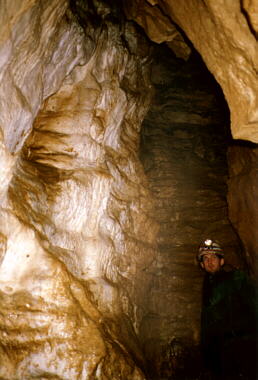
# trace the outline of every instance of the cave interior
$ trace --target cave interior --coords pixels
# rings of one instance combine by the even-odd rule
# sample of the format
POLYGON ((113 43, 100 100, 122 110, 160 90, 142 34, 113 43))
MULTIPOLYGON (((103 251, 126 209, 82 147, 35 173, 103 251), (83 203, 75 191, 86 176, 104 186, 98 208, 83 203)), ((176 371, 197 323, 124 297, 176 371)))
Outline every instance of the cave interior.
POLYGON ((225 252, 227 268, 241 268, 255 278, 257 237, 256 233, 257 209, 257 149, 255 140, 233 138, 231 130, 231 112, 221 87, 184 31, 176 24, 185 45, 183 55, 171 47, 171 41, 156 42, 150 39, 143 27, 123 10, 123 2, 95 1, 54 1, 38 2, 6 12, 12 16, 13 28, 11 37, 3 33, 2 48, 1 121, 1 191, 0 250, 1 254, 0 283, 1 309, 0 378, 5 380, 24 379, 140 379, 199 379, 202 367, 199 349, 202 272, 196 260, 199 243, 206 238, 219 240, 225 252))

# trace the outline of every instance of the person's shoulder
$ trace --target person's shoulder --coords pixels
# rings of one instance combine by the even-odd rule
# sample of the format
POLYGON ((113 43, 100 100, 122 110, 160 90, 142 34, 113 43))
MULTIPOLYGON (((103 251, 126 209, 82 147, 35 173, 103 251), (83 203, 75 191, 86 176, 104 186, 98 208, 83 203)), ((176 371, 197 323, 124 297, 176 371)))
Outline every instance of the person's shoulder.
POLYGON ((244 290, 248 291, 248 288, 251 293, 254 288, 254 283, 248 273, 241 269, 236 268, 229 272, 228 273, 228 278, 233 287, 239 290, 242 289, 244 292, 244 290))
POLYGON ((248 276, 248 274, 243 270, 237 267, 235 267, 229 264, 225 264, 222 269, 223 273, 228 274, 226 275, 236 277, 243 278, 247 278, 248 276))
POLYGON ((228 267, 223 268, 221 275, 226 281, 230 281, 238 283, 240 283, 248 281, 248 275, 243 270, 230 266, 226 266, 228 267))
POLYGON ((249 279, 250 279, 248 274, 244 271, 240 269, 237 268, 232 271, 232 275, 236 280, 243 281, 249 281, 249 279))

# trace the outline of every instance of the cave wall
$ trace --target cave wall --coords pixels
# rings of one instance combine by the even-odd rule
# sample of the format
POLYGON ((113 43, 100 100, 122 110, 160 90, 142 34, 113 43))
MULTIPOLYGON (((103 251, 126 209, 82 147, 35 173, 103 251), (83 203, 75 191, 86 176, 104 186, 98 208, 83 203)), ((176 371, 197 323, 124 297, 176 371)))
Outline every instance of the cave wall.
POLYGON ((257 281, 258 258, 258 237, 257 233, 258 219, 258 196, 257 192, 258 184, 258 154, 257 145, 252 143, 246 144, 242 141, 238 141, 230 146, 228 150, 229 176, 230 175, 228 183, 228 199, 230 218, 234 226, 240 237, 245 250, 245 255, 249 270, 251 276, 257 281))
POLYGON ((149 214, 152 202, 142 168, 138 158, 139 130, 150 100, 151 88, 149 80, 149 47, 144 36, 139 35, 132 23, 122 23, 119 13, 114 12, 104 3, 96 2, 94 7, 78 2, 72 7, 77 13, 77 19, 64 1, 44 2, 38 1, 10 9, 7 14, 13 22, 13 29, 16 33, 7 34, 2 46, 5 51, 2 55, 1 124, 3 133, 1 143, 2 170, 1 215, 1 267, 0 271, 1 313, 0 377, 4 379, 47 378, 71 379, 80 378, 143 379, 144 360, 136 334, 147 301, 144 296, 150 277, 146 270, 152 261, 156 251, 155 244, 156 224, 149 214))
POLYGON ((181 367, 185 368, 184 378, 198 378, 199 355, 198 350, 200 326, 200 315, 203 274, 196 261, 196 256, 200 242, 207 238, 217 239, 224 249, 227 268, 232 266, 246 268, 241 253, 240 241, 229 220, 227 202, 227 181, 228 177, 227 160, 228 145, 233 143, 229 127, 229 113, 222 94, 218 85, 203 63, 199 55, 195 51, 186 62, 177 58, 167 46, 164 44, 155 46, 151 77, 155 90, 155 95, 143 123, 140 155, 150 186, 154 202, 153 217, 161 227, 157 236, 158 254, 151 270, 155 275, 151 285, 149 309, 142 322, 140 332, 147 356, 151 364, 155 364, 157 372, 156 379, 176 375, 181 367))
MULTIPOLYGON (((256 0, 237 0, 225 1, 205 0, 201 2, 197 0, 183 0, 179 2, 175 0, 146 0, 142 2, 137 0, 124 1, 124 8, 128 18, 134 19, 145 31, 152 40, 158 42, 166 42, 178 57, 187 60, 190 55, 188 38, 201 55, 208 69, 212 73, 222 89, 230 111, 230 126, 233 139, 246 140, 257 144, 258 140, 258 81, 257 77, 258 53, 257 43, 258 27, 258 7, 256 0)), ((233 217, 232 222, 236 228, 240 228, 239 232, 247 257, 247 261, 251 266, 257 262, 257 233, 252 228, 252 234, 240 223, 241 208, 245 202, 245 215, 251 215, 250 220, 257 220, 256 201, 257 181, 252 178, 247 178, 246 173, 239 173, 238 179, 234 178, 230 179, 229 193, 229 200, 233 199, 236 192, 241 191, 237 197, 241 198, 241 206, 237 202, 229 201, 229 214, 233 217), (246 181, 252 184, 251 195, 247 197, 254 202, 245 201, 246 195, 246 181)), ((248 157, 253 155, 252 151, 246 154, 247 149, 236 147, 236 153, 248 157)), ((237 166, 230 172, 233 176, 239 165, 239 161, 235 159, 229 162, 229 166, 237 166)), ((247 158, 245 166, 257 166, 257 157, 251 161, 247 158)), ((256 267, 250 267, 250 273, 255 273, 256 267)), ((245 216, 245 220, 250 218, 245 216)))
POLYGON ((1 5, 1 82, 0 86, 1 98, 1 109, 0 122, 4 135, 4 141, 9 151, 15 152, 20 150, 31 129, 33 121, 45 99, 58 90, 64 78, 76 65, 85 63, 87 58, 91 53, 90 45, 85 44, 82 32, 67 10, 69 1, 53 0, 55 1, 37 1, 29 2, 19 1, 4 1, 1 5))
POLYGON ((258 12, 255 0, 248 1, 232 0, 222 0, 218 1, 212 0, 183 0, 179 2, 175 0, 146 0, 142 2, 138 0, 125 1, 125 10, 128 17, 136 20, 145 30, 149 37, 154 40, 157 35, 159 42, 168 41, 176 51, 180 44, 183 51, 182 56, 188 56, 187 48, 183 48, 182 33, 180 42, 178 35, 181 29, 193 44, 196 49, 201 55, 205 63, 220 85, 225 95, 231 114, 231 130, 234 138, 248 140, 258 143, 258 94, 257 65, 258 60, 257 37, 258 12), (155 22, 160 19, 162 13, 163 22, 155 22), (172 43, 175 38, 175 44, 172 43))

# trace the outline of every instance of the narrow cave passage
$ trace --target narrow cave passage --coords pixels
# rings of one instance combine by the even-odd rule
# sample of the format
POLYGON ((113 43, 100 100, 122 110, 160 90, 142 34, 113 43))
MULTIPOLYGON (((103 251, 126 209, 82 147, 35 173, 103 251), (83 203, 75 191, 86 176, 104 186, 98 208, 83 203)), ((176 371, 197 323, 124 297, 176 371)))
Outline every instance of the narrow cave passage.
POLYGON ((188 62, 176 58, 171 50, 164 44, 154 46, 154 59, 152 69, 152 80, 155 90, 153 102, 142 126, 140 155, 155 203, 153 218, 161 225, 158 237, 158 256, 153 265, 153 279, 149 299, 149 309, 141 326, 141 338, 143 342, 146 356, 152 368, 150 372, 155 373, 154 377, 167 378, 178 372, 188 379, 197 378, 201 368, 198 351, 200 321, 202 273, 195 262, 195 258, 200 241, 208 237, 220 241, 227 255, 227 265, 240 267, 244 265, 241 256, 240 242, 228 218, 227 191, 228 170, 227 165, 227 148, 232 142, 229 124, 229 112, 221 90, 213 77, 208 71, 197 52, 193 52, 188 62))

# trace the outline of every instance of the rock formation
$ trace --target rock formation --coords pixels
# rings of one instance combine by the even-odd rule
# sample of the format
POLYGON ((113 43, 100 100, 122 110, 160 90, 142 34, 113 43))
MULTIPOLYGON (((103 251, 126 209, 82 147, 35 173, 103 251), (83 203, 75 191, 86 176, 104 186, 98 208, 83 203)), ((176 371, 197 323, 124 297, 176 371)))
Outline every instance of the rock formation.
MULTIPOLYGON (((198 242, 189 244, 189 256, 184 256, 185 247, 173 251, 172 261, 163 245, 161 250, 162 239, 170 234, 172 245, 182 242, 185 236, 199 238, 199 234, 189 224, 184 231, 177 222, 177 210, 171 210, 171 230, 165 230, 162 224, 162 206, 157 219, 154 211, 158 209, 150 179, 144 171, 139 152, 141 126, 152 101, 153 91, 150 78, 152 44, 133 20, 143 26, 151 39, 157 43, 166 42, 178 57, 187 61, 191 50, 182 30, 186 33, 223 89, 231 114, 231 126, 233 137, 257 142, 257 79, 255 75, 256 56, 257 8, 252 1, 226 3, 209 0, 197 4, 193 1, 148 1, 138 15, 139 2, 118 2, 69 0, 3 0, 0 9, 1 30, 0 39, 0 178, 0 378, 5 380, 44 379, 147 379, 146 355, 160 349, 160 344, 152 341, 166 324, 161 317, 155 330, 155 324, 146 323, 153 309, 155 314, 160 304, 160 316, 168 317, 160 291, 166 288, 162 281, 168 281, 168 301, 174 303, 174 315, 178 314, 179 303, 173 296, 175 289, 181 286, 183 273, 178 270, 182 256, 189 263, 198 242), (174 278, 169 276, 175 267, 177 271, 174 278), (154 346, 146 351, 146 343, 154 346), (166 273, 165 264, 171 265, 166 273)), ((257 244, 255 229, 249 230, 244 221, 256 223, 255 202, 257 154, 255 144, 250 147, 233 146, 229 153, 231 179, 228 196, 232 221, 242 240, 250 270, 254 264, 257 244), (247 203, 245 195, 252 190, 247 203), (236 198, 231 194, 238 188, 236 198), (242 211, 247 204, 247 212, 242 211)), ((194 307, 195 318, 186 335, 198 344, 198 299, 194 307)), ((174 144, 179 141, 189 145, 189 129, 174 132, 174 144)), ((169 343, 174 335, 185 337, 178 329, 177 322, 160 341, 169 343)), ((219 217, 225 221, 226 205, 225 198, 220 204, 219 217)), ((195 144, 195 154, 201 158, 205 154, 202 144, 195 144)), ((196 272, 192 277, 197 295, 201 276, 196 272)), ((164 193, 171 196, 171 183, 164 193)), ((179 202, 180 190, 172 202, 179 202)), ((182 206, 188 194, 181 194, 182 206)), ((181 170, 173 174, 175 180, 181 170)), ((214 193, 214 204, 219 200, 214 193)), ((200 121, 204 117, 194 115, 200 121)))
MULTIPOLYGON (((233 138, 247 140, 257 144, 258 140, 258 81, 257 77, 258 65, 258 45, 257 41, 258 29, 258 7, 255 0, 233 1, 223 1, 205 0, 201 2, 197 0, 184 0, 179 2, 175 0, 147 0, 143 2, 136 0, 126 1, 124 8, 128 18, 132 18, 141 25, 152 40, 158 42, 167 42, 177 56, 186 59, 189 55, 188 38, 201 55, 206 65, 221 87, 230 110, 231 130, 233 138), (161 18, 161 22, 155 22, 161 18)), ((257 235, 256 231, 249 232, 242 226, 239 233, 246 252, 249 257, 247 261, 252 263, 250 270, 253 274, 257 266, 252 264, 257 262, 257 235)), ((242 195, 241 207, 237 200, 229 202, 229 210, 236 228, 242 224, 240 221, 245 197, 245 191, 242 195)), ((243 172, 243 179, 234 179, 230 186, 229 199, 233 198, 237 188, 237 192, 241 187, 240 183, 251 182, 253 190, 258 186, 257 176, 252 172, 252 178, 247 180, 247 176, 243 172)), ((255 189, 251 192, 254 203, 247 202, 245 214, 252 215, 251 220, 256 222, 257 216, 255 189)), ((237 147, 236 151, 243 158, 239 159, 243 162, 246 152, 237 147)), ((251 153, 246 155, 256 156, 257 149, 255 144, 251 153)), ((251 167, 257 167, 257 157, 251 163, 251 167)), ((229 166, 237 164, 236 153, 234 163, 229 162, 229 166)), ((249 166, 249 159, 244 166, 249 166)), ((249 221, 249 215, 244 219, 249 221)), ((236 148, 232 147, 231 152, 236 148)))
POLYGON ((229 131, 229 117, 226 105, 222 100, 220 88, 203 64, 198 54, 192 54, 187 62, 176 59, 175 55, 164 44, 155 48, 151 79, 156 91, 149 111, 144 120, 141 133, 142 137, 140 154, 149 183, 155 205, 153 216, 161 227, 157 236, 158 254, 151 270, 155 275, 151 285, 149 308, 141 324, 140 335, 151 367, 154 362, 159 371, 155 378, 165 378, 168 371, 177 373, 184 368, 186 379, 197 379, 200 365, 198 361, 198 350, 202 285, 202 274, 195 260, 198 243, 208 237, 218 240, 223 247, 228 264, 238 267, 244 266, 239 245, 239 240, 232 227, 228 217, 226 194, 228 173, 227 166, 227 146, 233 143, 229 131), (180 363, 176 362, 180 356, 180 363))
POLYGON ((251 273, 257 280, 258 256, 258 238, 257 234, 258 216, 258 196, 257 192, 258 180, 258 172, 257 168, 258 156, 258 150, 256 145, 251 143, 245 144, 241 141, 239 141, 228 149, 228 161, 230 176, 228 183, 228 200, 230 216, 231 221, 239 235, 245 248, 245 256, 251 273))
MULTIPOLYGON (((126 2, 126 12, 128 17, 132 17, 145 28, 147 34, 155 40, 152 36, 158 34, 160 41, 172 41, 173 37, 171 31, 167 37, 168 25, 175 24, 185 33, 202 56, 208 68, 221 86, 230 109, 231 115, 231 126, 232 134, 235 139, 243 139, 258 143, 258 90, 257 71, 258 59, 257 36, 258 31, 257 27, 258 11, 255 0, 245 1, 206 0, 202 1, 194 0, 183 0, 179 2, 175 0, 146 0, 142 2, 138 0, 131 0, 126 2), (161 12, 166 21, 158 23, 152 20, 159 19, 161 12), (152 22, 148 22, 150 12, 152 22)), ((174 36, 178 41, 178 33, 174 32, 174 36)))
POLYGON ((149 48, 144 37, 139 36, 131 22, 122 24, 115 22, 116 15, 107 7, 103 8, 101 4, 91 10, 92 18, 86 19, 86 10, 78 6, 79 20, 88 24, 81 28, 65 2, 51 2, 37 2, 17 11, 14 29, 16 33, 4 45, 2 84, 2 126, 4 134, 2 144, 3 169, 1 228, 2 251, 1 258, 1 378, 8 379, 43 378, 47 377, 67 379, 113 378, 139 379, 145 377, 135 363, 144 366, 136 334, 144 306, 142 292, 148 284, 148 276, 145 272, 154 256, 156 226, 148 215, 151 202, 141 166, 137 157, 140 126, 149 103, 148 60, 149 48), (93 25, 94 15, 99 24, 93 25))

